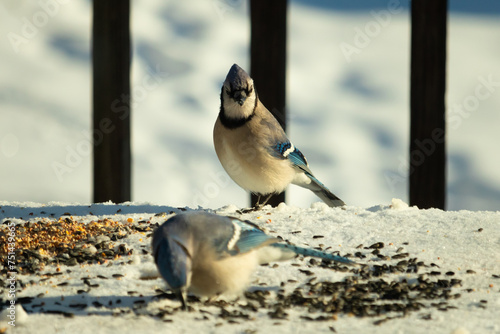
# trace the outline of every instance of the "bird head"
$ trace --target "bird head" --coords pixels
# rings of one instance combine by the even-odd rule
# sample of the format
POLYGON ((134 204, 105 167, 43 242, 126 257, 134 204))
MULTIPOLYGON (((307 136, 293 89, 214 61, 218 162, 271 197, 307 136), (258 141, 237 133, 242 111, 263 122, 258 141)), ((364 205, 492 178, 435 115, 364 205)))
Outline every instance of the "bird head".
POLYGON ((190 285, 191 279, 192 257, 194 248, 192 235, 189 229, 182 228, 182 225, 176 224, 177 220, 173 217, 155 231, 152 242, 153 253, 156 265, 161 275, 165 280, 169 286, 178 296, 181 301, 184 309, 186 306, 185 300, 187 291, 190 285))
POLYGON ((221 93, 221 103, 226 117, 234 119, 243 119, 248 117, 253 113, 256 103, 257 97, 252 78, 240 67, 236 64, 234 64, 229 71, 224 82, 221 93))

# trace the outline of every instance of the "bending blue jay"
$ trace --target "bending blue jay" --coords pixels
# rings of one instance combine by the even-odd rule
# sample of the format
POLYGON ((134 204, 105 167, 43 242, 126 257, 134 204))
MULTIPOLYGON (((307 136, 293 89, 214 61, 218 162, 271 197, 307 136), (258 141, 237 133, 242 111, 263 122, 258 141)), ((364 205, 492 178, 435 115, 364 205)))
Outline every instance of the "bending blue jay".
POLYGON ((242 188, 258 195, 260 201, 261 197, 267 195, 266 199, 255 207, 260 209, 273 194, 282 192, 291 183, 309 189, 331 207, 343 206, 345 203, 325 187, 312 173, 305 157, 289 140, 279 123, 261 102, 258 97, 253 81, 243 69, 234 64, 231 68, 222 87, 220 111, 214 127, 214 144, 217 155, 223 167, 233 180, 242 188))
POLYGON ((291 259, 298 254, 316 257, 348 264, 355 264, 351 260, 311 249, 303 248, 284 243, 282 240, 269 236, 251 222, 204 212, 190 212, 176 215, 166 221, 153 234, 152 245, 155 262, 161 275, 181 300, 183 308, 186 309, 186 295, 188 291, 201 296, 214 296, 220 294, 226 294, 233 295, 242 293, 249 283, 251 275, 257 265, 277 261, 291 259))

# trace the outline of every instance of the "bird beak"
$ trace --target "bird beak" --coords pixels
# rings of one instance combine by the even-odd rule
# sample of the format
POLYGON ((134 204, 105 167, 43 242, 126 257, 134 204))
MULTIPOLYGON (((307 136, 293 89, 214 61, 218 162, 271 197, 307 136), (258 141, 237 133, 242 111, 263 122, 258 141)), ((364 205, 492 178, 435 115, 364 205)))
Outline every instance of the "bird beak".
POLYGON ((236 91, 233 98, 241 107, 243 105, 247 98, 246 93, 243 91, 236 91))

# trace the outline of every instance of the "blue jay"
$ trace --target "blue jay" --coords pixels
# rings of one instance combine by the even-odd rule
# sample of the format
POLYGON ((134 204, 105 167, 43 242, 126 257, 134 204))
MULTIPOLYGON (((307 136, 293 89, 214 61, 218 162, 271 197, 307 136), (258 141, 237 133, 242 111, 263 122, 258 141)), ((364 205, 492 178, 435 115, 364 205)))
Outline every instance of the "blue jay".
POLYGON ((152 246, 155 263, 161 275, 166 281, 169 286, 177 295, 181 301, 183 308, 186 309, 186 295, 188 291, 201 296, 214 296, 220 294, 236 295, 242 293, 249 283, 250 277, 257 265, 277 261, 281 261, 293 258, 298 254, 316 257, 347 264, 354 264, 352 260, 312 249, 303 248, 288 244, 277 238, 267 235, 256 225, 248 221, 244 221, 234 218, 202 212, 190 212, 172 216, 153 233, 152 246))
POLYGON ((331 207, 343 206, 345 203, 325 187, 313 174, 304 155, 290 142, 279 123, 259 99, 252 78, 241 68, 235 63, 231 68, 222 87, 220 111, 214 127, 214 144, 217 155, 223 167, 232 179, 242 188, 258 195, 259 199, 255 209, 261 209, 273 194, 282 192, 291 183, 309 189, 331 207), (259 203, 262 196, 267 196, 263 202, 259 203))

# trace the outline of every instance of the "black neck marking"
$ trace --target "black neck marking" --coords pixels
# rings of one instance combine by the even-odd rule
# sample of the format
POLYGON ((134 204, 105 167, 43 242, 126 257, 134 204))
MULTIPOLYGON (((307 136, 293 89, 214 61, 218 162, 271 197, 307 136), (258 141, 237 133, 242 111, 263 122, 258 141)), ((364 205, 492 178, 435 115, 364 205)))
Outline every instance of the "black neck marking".
POLYGON ((258 98, 256 90, 255 92, 256 96, 255 97, 255 103, 254 108, 252 112, 248 117, 244 118, 240 118, 236 119, 227 117, 226 112, 225 114, 222 98, 222 91, 221 94, 221 105, 219 115, 220 120, 223 126, 229 129, 235 129, 240 127, 244 125, 248 122, 254 117, 255 113, 255 107, 256 109, 258 102, 258 98))

